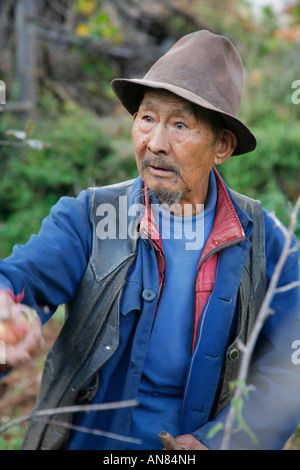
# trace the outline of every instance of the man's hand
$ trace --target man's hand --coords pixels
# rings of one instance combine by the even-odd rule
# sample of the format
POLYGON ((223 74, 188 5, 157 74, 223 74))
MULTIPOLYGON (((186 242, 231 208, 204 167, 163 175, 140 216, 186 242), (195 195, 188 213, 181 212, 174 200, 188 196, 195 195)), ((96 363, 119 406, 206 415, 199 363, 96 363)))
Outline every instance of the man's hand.
POLYGON ((200 441, 190 434, 184 434, 186 435, 182 435, 175 438, 175 441, 181 446, 183 450, 210 450, 206 446, 201 443, 200 441))
POLYGON ((5 343, 5 362, 7 367, 12 367, 30 360, 32 356, 38 352, 44 343, 40 319, 35 311, 29 307, 20 303, 16 304, 7 292, 1 290, 0 295, 0 340, 5 343))

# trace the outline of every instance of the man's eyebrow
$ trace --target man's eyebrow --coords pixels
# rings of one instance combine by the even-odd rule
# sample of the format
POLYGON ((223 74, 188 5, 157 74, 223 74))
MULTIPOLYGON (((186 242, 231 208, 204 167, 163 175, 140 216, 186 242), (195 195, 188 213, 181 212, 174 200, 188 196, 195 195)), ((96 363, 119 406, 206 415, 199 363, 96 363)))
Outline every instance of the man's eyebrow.
POLYGON ((174 109, 173 113, 178 115, 187 114, 192 115, 193 113, 192 109, 188 106, 184 106, 179 108, 174 109))

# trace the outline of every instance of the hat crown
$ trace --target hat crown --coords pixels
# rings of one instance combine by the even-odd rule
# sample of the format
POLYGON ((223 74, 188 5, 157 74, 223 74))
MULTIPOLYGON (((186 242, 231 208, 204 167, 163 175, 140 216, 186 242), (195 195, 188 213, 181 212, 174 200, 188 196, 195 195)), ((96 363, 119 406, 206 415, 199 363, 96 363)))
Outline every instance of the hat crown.
POLYGON ((164 89, 186 100, 204 108, 214 111, 220 114, 226 128, 232 131, 236 135, 238 142, 232 155, 240 155, 254 150, 257 143, 255 137, 243 122, 237 118, 241 102, 243 85, 243 66, 241 58, 230 40, 224 37, 205 30, 201 30, 185 36, 175 43, 171 49, 159 59, 150 69, 143 79, 139 78, 124 79, 120 78, 112 81, 112 88, 116 95, 127 110, 133 115, 138 110, 146 87, 154 89, 164 89))
POLYGON ((145 80, 163 82, 180 87, 189 91, 200 97, 219 110, 237 117, 239 110, 242 96, 243 80, 243 66, 242 61, 238 53, 232 44, 227 38, 217 35, 205 30, 201 30, 187 35, 181 39, 164 55, 153 65, 144 77, 145 80))

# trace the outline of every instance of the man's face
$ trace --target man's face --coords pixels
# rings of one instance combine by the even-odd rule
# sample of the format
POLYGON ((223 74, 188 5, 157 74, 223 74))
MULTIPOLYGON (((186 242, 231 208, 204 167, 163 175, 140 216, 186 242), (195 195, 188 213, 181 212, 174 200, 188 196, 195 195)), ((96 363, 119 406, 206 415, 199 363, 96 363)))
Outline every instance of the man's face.
POLYGON ((213 133, 210 124, 199 119, 195 113, 191 103, 170 93, 161 93, 157 91, 147 91, 138 111, 134 116, 132 135, 138 169, 143 180, 149 189, 153 191, 161 202, 169 203, 166 194, 173 195, 176 202, 176 196, 181 205, 186 204, 204 204, 207 196, 210 170, 215 163, 219 141, 213 133))

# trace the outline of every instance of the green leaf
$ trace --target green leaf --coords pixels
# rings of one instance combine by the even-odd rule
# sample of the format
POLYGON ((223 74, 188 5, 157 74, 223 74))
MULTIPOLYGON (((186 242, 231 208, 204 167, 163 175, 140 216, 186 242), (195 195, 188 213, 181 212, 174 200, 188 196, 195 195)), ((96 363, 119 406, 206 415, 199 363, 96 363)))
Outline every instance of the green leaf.
POLYGON ((211 428, 207 435, 208 440, 209 439, 212 439, 218 432, 222 430, 224 426, 223 423, 219 422, 218 422, 211 428))
POLYGON ((229 388, 232 393, 236 387, 239 387, 241 389, 243 397, 244 396, 248 401, 249 395, 248 388, 246 382, 239 379, 234 380, 229 383, 229 388))
POLYGON ((240 429, 248 434, 254 444, 257 444, 258 442, 256 435, 254 433, 247 424, 242 414, 243 406, 244 402, 243 398, 233 398, 231 401, 233 407, 234 407, 236 415, 236 418, 238 422, 240 429))

